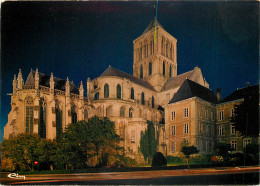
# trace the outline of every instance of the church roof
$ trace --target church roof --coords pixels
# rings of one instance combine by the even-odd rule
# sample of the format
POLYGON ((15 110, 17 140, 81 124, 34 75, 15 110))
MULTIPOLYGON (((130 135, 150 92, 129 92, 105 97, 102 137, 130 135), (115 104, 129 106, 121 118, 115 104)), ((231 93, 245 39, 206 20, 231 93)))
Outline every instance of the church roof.
POLYGON ((239 89, 235 91, 228 96, 222 100, 221 100, 220 104, 221 103, 227 102, 240 99, 250 96, 255 99, 258 100, 259 98, 258 99, 259 93, 259 85, 252 85, 254 86, 250 86, 239 89))
POLYGON ((172 89, 177 87, 181 86, 186 79, 190 79, 195 72, 195 68, 194 70, 189 71, 185 73, 179 75, 171 78, 167 80, 163 87, 161 91, 172 89))
MULTIPOLYGON (((39 72, 39 85, 47 87, 50 87, 50 83, 49 85, 50 79, 50 75, 44 74, 39 72)), ((60 90, 65 91, 66 80, 55 77, 54 78, 54 89, 56 89, 60 90)), ((35 83, 35 71, 31 70, 31 72, 29 74, 25 83, 25 85, 34 85, 35 83)), ((70 81, 70 92, 75 94, 79 94, 79 90, 78 89, 74 84, 74 83, 70 81)))
POLYGON ((153 87, 147 82, 146 81, 135 77, 122 71, 121 71, 110 66, 99 76, 101 77, 110 76, 114 76, 128 79, 133 82, 147 88, 152 90, 155 91, 153 87))
POLYGON ((217 98, 213 91, 199 84, 188 79, 186 79, 179 89, 173 97, 169 103, 173 103, 190 98, 194 97, 198 97, 204 100, 215 104, 217 102, 217 98))
POLYGON ((142 34, 144 34, 151 30, 151 29, 155 28, 155 23, 157 27, 158 26, 159 26, 163 28, 156 18, 155 16, 153 19, 142 34))

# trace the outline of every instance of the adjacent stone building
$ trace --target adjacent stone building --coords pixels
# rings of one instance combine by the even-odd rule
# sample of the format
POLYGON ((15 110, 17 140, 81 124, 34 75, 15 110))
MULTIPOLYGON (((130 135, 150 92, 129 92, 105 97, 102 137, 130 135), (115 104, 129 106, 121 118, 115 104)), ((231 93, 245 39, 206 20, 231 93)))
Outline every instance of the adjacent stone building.
POLYGON ((117 133, 123 138, 122 146, 125 148, 127 156, 141 160, 142 156, 138 150, 140 145, 140 137, 147 127, 147 120, 154 122, 156 130, 156 137, 158 141, 158 151, 168 155, 177 155, 180 151, 180 144, 183 139, 188 139, 191 145, 197 146, 201 153, 212 152, 217 138, 216 133, 222 123, 216 119, 221 109, 227 105, 225 102, 217 104, 217 98, 213 91, 209 89, 209 85, 203 76, 200 68, 196 67, 192 70, 183 74, 177 75, 177 39, 170 35, 154 18, 140 37, 133 41, 134 54, 133 69, 133 76, 110 66, 98 77, 92 80, 88 78, 85 85, 81 82, 78 88, 67 78, 66 80, 55 77, 52 72, 50 75, 40 73, 37 69, 30 72, 24 84, 21 70, 19 70, 18 77, 14 76, 13 85, 13 92, 11 95, 11 110, 8 116, 8 122, 4 129, 4 138, 9 138, 20 133, 33 133, 37 134, 43 138, 54 139, 60 135, 69 124, 82 120, 87 120, 95 115, 102 117, 107 117, 115 123, 117 133), (84 91, 87 91, 87 97, 84 96, 84 91))

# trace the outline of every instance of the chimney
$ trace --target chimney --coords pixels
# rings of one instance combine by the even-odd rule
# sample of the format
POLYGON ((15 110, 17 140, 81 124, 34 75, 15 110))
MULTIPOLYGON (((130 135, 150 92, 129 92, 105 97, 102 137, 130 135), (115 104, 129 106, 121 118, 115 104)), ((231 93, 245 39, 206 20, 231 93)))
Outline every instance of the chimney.
POLYGON ((217 102, 220 102, 221 100, 221 88, 217 88, 217 102))

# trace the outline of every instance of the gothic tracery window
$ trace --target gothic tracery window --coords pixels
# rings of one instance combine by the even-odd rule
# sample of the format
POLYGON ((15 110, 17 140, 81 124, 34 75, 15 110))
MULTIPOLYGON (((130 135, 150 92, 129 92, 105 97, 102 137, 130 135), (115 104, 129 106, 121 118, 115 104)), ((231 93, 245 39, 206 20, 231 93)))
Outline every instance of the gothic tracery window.
POLYGON ((121 99, 121 87, 118 83, 117 88, 117 99, 121 99))
POLYGON ((32 134, 33 132, 33 111, 34 113, 33 106, 33 98, 29 96, 25 99, 26 111, 26 132, 32 134))
POLYGON ((141 94, 141 102, 144 106, 145 104, 145 96, 143 92, 141 94))
POLYGON ((141 64, 140 69, 140 79, 143 79, 143 66, 141 64))
POLYGON ((77 119, 76 106, 74 105, 72 105, 71 110, 71 123, 77 123, 77 119))
POLYGON ((42 97, 40 100, 39 106, 40 104, 39 120, 38 129, 38 133, 41 138, 46 138, 46 129, 47 113, 47 104, 46 99, 45 101, 42 97))
POLYGON ((56 121, 56 139, 59 139, 62 133, 62 108, 61 103, 57 101, 55 104, 56 121))
POLYGON ((149 62, 149 75, 152 75, 152 62, 149 62))
POLYGON ((152 97, 152 107, 153 109, 155 105, 154 101, 155 103, 154 96, 152 96, 152 97))
POLYGON ((108 98, 109 96, 109 86, 110 85, 106 84, 104 86, 104 98, 108 98))
POLYGON ((169 74, 170 79, 172 76, 172 67, 170 65, 169 74))
POLYGON ((131 88, 131 99, 134 99, 134 88, 131 88))

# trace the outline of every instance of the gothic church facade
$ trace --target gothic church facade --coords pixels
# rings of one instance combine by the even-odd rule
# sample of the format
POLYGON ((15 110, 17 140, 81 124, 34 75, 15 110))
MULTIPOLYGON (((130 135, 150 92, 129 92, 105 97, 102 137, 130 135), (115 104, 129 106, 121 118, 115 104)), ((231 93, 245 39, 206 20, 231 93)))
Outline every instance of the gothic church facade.
POLYGON ((209 85, 203 76, 200 68, 196 67, 190 71, 182 74, 177 75, 177 39, 168 33, 159 23, 156 19, 153 19, 145 30, 142 35, 133 41, 133 76, 110 66, 98 77, 92 80, 87 79, 85 90, 82 81, 78 88, 67 78, 66 80, 55 77, 52 73, 49 75, 40 73, 37 68, 34 72, 32 69, 24 83, 21 70, 19 70, 18 77, 14 76, 13 85, 13 93, 11 94, 11 110, 8 116, 8 122, 4 129, 4 138, 9 138, 20 133, 34 133, 44 138, 54 139, 60 135, 69 124, 82 120, 87 120, 95 115, 101 117, 107 117, 115 123, 117 133, 123 138, 122 145, 125 149, 128 156, 134 158, 141 157, 138 147, 140 146, 140 139, 147 126, 147 120, 154 122, 156 127, 156 137, 158 141, 158 151, 168 155, 177 155, 180 151, 180 144, 183 139, 187 139, 191 145, 197 146, 202 152, 206 152, 213 151, 214 144, 216 140, 215 130, 216 124, 216 108, 217 98, 213 92, 209 89, 209 85), (84 96, 84 91, 87 91, 87 97, 84 96), (156 28, 156 39, 154 38, 156 28), (202 117, 202 113, 206 113, 202 117))

